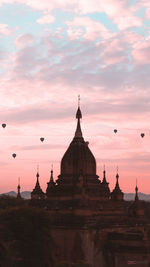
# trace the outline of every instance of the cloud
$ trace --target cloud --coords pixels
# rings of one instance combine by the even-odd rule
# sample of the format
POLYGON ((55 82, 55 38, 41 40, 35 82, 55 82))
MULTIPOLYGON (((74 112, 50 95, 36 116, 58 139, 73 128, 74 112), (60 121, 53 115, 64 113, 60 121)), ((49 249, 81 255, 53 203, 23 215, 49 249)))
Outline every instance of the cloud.
MULTIPOLYGON (((87 104, 82 103, 82 109, 86 111, 85 115, 91 119, 91 117, 96 115, 104 118, 103 120, 111 118, 110 121, 115 122, 119 118, 115 116, 122 116, 122 119, 126 119, 130 115, 131 121, 134 117, 139 118, 141 124, 141 119, 140 119, 143 115, 149 114, 149 100, 146 96, 144 97, 141 96, 133 98, 127 97, 125 98, 123 97, 119 99, 115 98, 108 101, 98 101, 91 102, 88 99, 88 110, 87 108, 87 104)), ((16 108, 10 109, 3 112, 1 109, 2 118, 3 116, 3 121, 7 121, 9 123, 26 124, 26 123, 46 121, 63 121, 70 118, 74 116, 75 111, 73 107, 68 104, 66 107, 65 102, 65 98, 61 103, 43 102, 40 103, 40 107, 37 106, 37 104, 33 105, 27 105, 23 107, 16 108)))
POLYGON ((124 12, 124 15, 122 16, 118 15, 120 16, 115 16, 117 17, 113 19, 114 23, 116 23, 118 27, 119 30, 123 30, 134 27, 141 27, 143 25, 142 20, 142 19, 137 17, 133 15, 132 14, 128 15, 128 12, 124 12))
POLYGON ((34 41, 34 36, 30 34, 26 34, 22 35, 19 35, 15 41, 16 46, 17 48, 21 48, 25 47, 29 45, 32 45, 34 41))
POLYGON ((149 37, 147 41, 146 39, 145 42, 138 43, 133 49, 131 53, 136 64, 149 64, 150 60, 150 40, 149 37))
POLYGON ((36 122, 52 120, 61 120, 61 119, 70 117, 70 116, 72 109, 71 107, 63 109, 60 107, 56 106, 55 109, 51 104, 51 107, 43 107, 39 108, 36 106, 30 107, 28 106, 24 108, 17 109, 13 109, 3 114, 3 120, 8 122, 15 123, 23 124, 24 123, 36 122))
MULTIPOLYGON (((39 83, 44 82, 52 86, 50 88, 57 87, 86 88, 93 87, 106 88, 106 90, 123 90, 124 84, 131 83, 131 73, 134 73, 134 68, 132 72, 131 72, 129 67, 133 68, 134 61, 129 60, 130 50, 134 51, 134 46, 138 37, 138 36, 132 34, 128 42, 128 37, 127 32, 126 33, 111 35, 107 40, 100 32, 102 40, 97 43, 93 40, 81 39, 74 39, 67 43, 64 37, 59 43, 57 36, 46 33, 40 40, 39 44, 33 43, 33 36, 22 36, 18 38, 17 42, 20 46, 20 50, 15 52, 12 57, 12 62, 11 67, 8 65, 9 72, 6 71, 9 79, 15 79, 18 81, 31 81, 38 80, 39 83), (26 45, 23 44, 27 41, 26 45)), ((134 82, 132 77, 132 84, 136 83, 136 76, 134 82)))
MULTIPOLYGON (((79 14, 83 15, 97 12, 104 13, 117 25, 120 30, 126 29, 132 27, 138 27, 142 25, 142 19, 139 17, 134 15, 136 10, 134 6, 133 8, 133 5, 128 3, 128 1, 124 0, 123 1, 117 0, 107 0, 103 1, 93 0, 94 1, 88 0, 80 0, 78 1, 74 0, 70 2, 71 1, 65 0, 55 0, 49 1, 45 0, 41 1, 37 0, 16 0, 18 1, 10 0, 1 0, 0 3, 1 5, 5 3, 13 4, 15 3, 19 3, 24 4, 36 10, 40 10, 43 11, 43 18, 41 22, 45 20, 51 20, 45 17, 45 12, 49 12, 50 14, 53 10, 58 9, 60 9, 64 11, 71 12, 75 14, 79 14)), ((138 7, 139 9, 139 3, 138 5, 137 9, 138 7)))
POLYGON ((109 31, 102 23, 95 21, 88 17, 76 17, 71 21, 67 21, 66 24, 68 27, 68 31, 67 29, 68 37, 72 40, 81 37, 81 36, 86 39, 91 40, 96 40, 94 39, 103 37, 105 40, 105 38, 109 38, 112 34, 109 31), (85 34, 84 31, 82 29, 83 26, 85 30, 85 34))
POLYGON ((116 64, 119 63, 124 62, 128 62, 126 49, 125 48, 125 43, 124 43, 118 38, 112 38, 111 42, 110 42, 109 46, 104 42, 102 55, 101 55, 106 65, 116 64))
POLYGON ((146 10, 145 15, 146 19, 150 19, 150 7, 147 7, 146 10))
POLYGON ((45 65, 47 62, 48 61, 44 58, 43 58, 39 49, 39 48, 32 45, 28 46, 28 45, 18 51, 14 53, 14 54, 12 57, 12 73, 10 70, 10 74, 13 78, 23 79, 32 79, 32 78, 38 69, 42 67, 43 63, 45 65))
POLYGON ((0 36, 3 35, 1 36, 6 35, 6 36, 12 34, 12 30, 10 29, 9 28, 8 24, 0 24, 0 36))
MULTIPOLYGON (((43 143, 42 145, 28 145, 20 147, 18 146, 12 146, 12 149, 15 150, 23 150, 21 151, 26 150, 28 151, 33 150, 52 150, 59 149, 59 150, 63 148, 64 150, 65 146, 61 144, 47 144, 43 143)), ((46 142, 46 137, 45 140, 44 142, 46 142)))
POLYGON ((48 14, 44 14, 43 17, 42 17, 36 21, 40 24, 49 24, 54 22, 55 21, 55 17, 51 16, 53 15, 48 14))

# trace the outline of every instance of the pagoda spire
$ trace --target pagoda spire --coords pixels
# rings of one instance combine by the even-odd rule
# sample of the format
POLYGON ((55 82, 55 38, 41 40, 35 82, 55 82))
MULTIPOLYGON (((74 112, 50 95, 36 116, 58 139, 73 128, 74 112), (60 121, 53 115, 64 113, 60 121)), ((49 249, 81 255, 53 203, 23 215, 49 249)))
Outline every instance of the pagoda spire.
POLYGON ((48 197, 50 197, 54 188, 55 188, 56 184, 54 181, 53 174, 53 164, 51 168, 50 180, 47 184, 46 195, 48 197))
POLYGON ((82 118, 82 114, 80 108, 80 94, 78 97, 78 108, 76 113, 77 125, 76 131, 75 134, 75 138, 82 138, 82 133, 81 129, 80 120, 82 118))
POLYGON ((50 179, 50 183, 54 183, 53 174, 53 165, 52 163, 51 172, 50 179))
POLYGON ((119 181, 119 176, 117 172, 116 177, 116 184, 115 188, 116 188, 120 189, 118 179, 119 181))
POLYGON ((135 198, 133 202, 129 208, 129 213, 130 211, 131 216, 137 217, 141 217, 143 220, 144 214, 145 216, 144 207, 142 203, 139 199, 138 193, 137 178, 136 180, 135 194, 135 198))
POLYGON ((31 198, 34 199, 32 198, 36 199, 40 199, 44 198, 44 193, 41 188, 40 186, 39 179, 39 166, 37 166, 37 171, 36 178, 37 178, 35 187, 31 193, 31 198))
POLYGON ((105 164, 104 166, 103 175, 103 179, 102 183, 105 184, 107 183, 106 179, 106 175, 105 164))
POLYGON ((119 180, 118 167, 117 167, 116 182, 116 184, 114 189, 111 194, 111 198, 114 200, 123 200, 123 195, 124 195, 120 188, 119 184, 119 180))
POLYGON ((136 178, 136 182, 135 193, 135 201, 138 201, 139 200, 138 193, 137 180, 136 178))
POLYGON ((115 190, 120 190, 119 184, 119 180, 118 167, 117 168, 116 181, 115 190))
POLYGON ((106 179, 106 173, 105 166, 104 164, 103 175, 103 179, 101 184, 102 186, 102 192, 103 196, 105 199, 109 199, 110 195, 110 190, 108 184, 109 186, 109 184, 106 179))
POLYGON ((21 189, 20 182, 20 176, 18 179, 17 193, 17 199, 21 199, 21 195, 20 190, 21 189))
POLYGON ((53 164, 52 164, 51 168, 50 181, 46 184, 48 184, 48 187, 55 186, 55 184, 53 176, 53 164))
POLYGON ((34 187, 40 187, 39 180, 39 165, 37 165, 37 171, 36 178, 37 178, 36 182, 36 186, 34 187))

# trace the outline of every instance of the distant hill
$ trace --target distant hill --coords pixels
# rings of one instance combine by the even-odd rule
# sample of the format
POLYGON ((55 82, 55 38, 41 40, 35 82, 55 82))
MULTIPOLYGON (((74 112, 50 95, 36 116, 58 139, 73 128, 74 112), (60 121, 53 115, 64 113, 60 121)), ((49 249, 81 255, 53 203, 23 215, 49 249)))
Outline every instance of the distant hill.
MULTIPOLYGON (((139 195, 139 199, 142 200, 150 202, 150 194, 146 194, 139 192, 138 195, 139 195)), ((125 193, 124 195, 124 199, 128 201, 130 201, 134 200, 135 196, 135 193, 125 193)), ((30 199, 31 197, 31 192, 29 191, 23 191, 22 193, 21 191, 21 196, 25 199, 30 199)), ((8 195, 13 197, 17 197, 15 196, 17 195, 15 191, 9 191, 11 192, 4 193, 0 195, 8 195)))
POLYGON ((7 195, 12 197, 16 197, 16 195, 17 195, 15 191, 11 191, 9 192, 0 194, 2 195, 0 196, 5 195, 7 195))
MULTIPOLYGON (((23 191, 22 193, 21 191, 21 196, 25 199, 30 199, 31 197, 31 192, 29 191, 23 191)), ((14 197, 18 196, 16 195, 18 194, 14 191, 9 191, 11 192, 7 192, 0 195, 6 195, 14 197)))
MULTIPOLYGON (((150 194, 146 194, 139 192, 138 195, 140 200, 149 201, 150 203, 150 194)), ((130 201, 130 200, 134 200, 135 196, 135 193, 125 193, 124 195, 124 199, 130 201)))
POLYGON ((21 191, 21 196, 26 199, 30 199, 31 197, 31 192, 29 191, 23 191, 22 193, 21 191))

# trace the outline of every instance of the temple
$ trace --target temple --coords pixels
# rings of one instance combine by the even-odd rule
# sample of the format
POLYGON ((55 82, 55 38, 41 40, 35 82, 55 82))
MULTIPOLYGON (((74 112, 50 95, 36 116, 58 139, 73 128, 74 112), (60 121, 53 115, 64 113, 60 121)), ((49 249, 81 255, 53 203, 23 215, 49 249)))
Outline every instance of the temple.
POLYGON ((77 124, 74 136, 61 161, 60 172, 58 179, 54 180, 52 167, 50 174, 50 179, 47 185, 46 194, 41 190, 39 179, 39 172, 37 172, 36 179, 36 184, 31 194, 31 201, 32 205, 42 205, 50 213, 51 219, 51 234, 54 240, 53 253, 53 263, 52 267, 62 262, 68 262, 70 263, 83 261, 94 267, 126 267, 136 263, 136 266, 149 266, 150 258, 148 253, 149 245, 145 232, 145 220, 144 211, 140 199, 139 201, 137 184, 135 190, 135 199, 131 204, 124 200, 124 195, 119 184, 119 174, 117 168, 116 177, 116 183, 114 189, 110 192, 109 184, 107 180, 105 166, 104 167, 102 180, 96 173, 96 161, 94 156, 89 147, 89 143, 84 140, 81 128, 81 122, 82 114, 79 104, 76 114, 77 124))

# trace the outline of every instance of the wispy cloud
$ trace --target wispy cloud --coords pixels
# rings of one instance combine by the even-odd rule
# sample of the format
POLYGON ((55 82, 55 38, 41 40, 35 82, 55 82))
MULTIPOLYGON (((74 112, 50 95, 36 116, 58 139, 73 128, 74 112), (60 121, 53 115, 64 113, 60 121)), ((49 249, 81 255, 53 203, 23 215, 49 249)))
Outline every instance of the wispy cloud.
MULTIPOLYGON (((37 151, 42 150, 51 150, 60 149, 58 150, 63 149, 65 149, 65 146, 61 144, 41 144, 43 145, 38 145, 22 146, 23 147, 17 146, 13 146, 11 147, 13 151, 14 150, 39 150, 37 151)), ((46 141, 45 139, 44 143, 46 141)))

